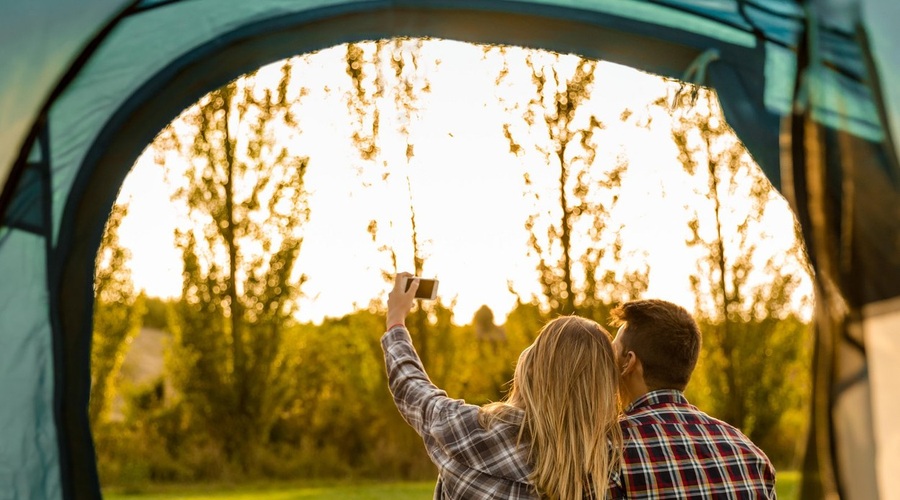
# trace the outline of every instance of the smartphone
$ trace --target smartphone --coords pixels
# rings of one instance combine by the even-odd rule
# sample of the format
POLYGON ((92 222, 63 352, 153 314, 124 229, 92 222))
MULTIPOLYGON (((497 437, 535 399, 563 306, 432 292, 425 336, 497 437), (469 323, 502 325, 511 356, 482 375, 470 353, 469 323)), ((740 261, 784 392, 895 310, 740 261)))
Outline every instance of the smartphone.
POLYGON ((404 288, 404 291, 408 290, 411 284, 412 280, 418 280, 419 284, 418 288, 416 291, 415 298, 426 300, 432 300, 436 298, 438 285, 438 279, 426 279, 417 277, 407 278, 404 288))

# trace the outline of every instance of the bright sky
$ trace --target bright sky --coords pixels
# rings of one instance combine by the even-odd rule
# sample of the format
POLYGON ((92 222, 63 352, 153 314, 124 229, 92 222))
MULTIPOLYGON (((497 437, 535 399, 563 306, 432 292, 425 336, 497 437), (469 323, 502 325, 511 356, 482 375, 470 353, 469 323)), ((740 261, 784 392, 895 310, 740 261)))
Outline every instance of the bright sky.
MULTIPOLYGON (((533 208, 522 194, 522 165, 536 158, 511 156, 501 127, 504 117, 494 89, 497 67, 482 63, 479 46, 447 41, 425 44, 423 61, 435 50, 442 62, 429 75, 432 91, 423 100, 421 112, 411 119, 416 154, 408 168, 399 160, 393 182, 364 189, 356 169, 364 165, 348 139, 349 129, 342 94, 350 89, 343 67, 343 46, 307 56, 308 69, 301 74, 311 93, 305 99, 300 150, 311 158, 305 183, 311 191, 310 214, 299 262, 300 270, 309 276, 300 308, 300 319, 319 322, 323 317, 343 316, 389 290, 379 273, 386 262, 365 230, 371 218, 380 219, 380 243, 389 243, 399 254, 402 270, 412 269, 407 188, 403 173, 409 174, 419 230, 428 256, 424 275, 440 279, 439 292, 447 304, 455 300, 455 322, 467 324, 481 304, 489 305, 500 323, 516 301, 506 288, 509 280, 524 297, 538 291, 535 261, 528 258, 524 221, 533 208)), ((607 133, 619 143, 611 147, 628 157, 630 166, 621 192, 622 210, 629 215, 624 235, 627 246, 647 250, 651 271, 649 296, 693 307, 688 278, 694 258, 683 242, 688 235, 685 204, 690 182, 674 159, 674 150, 665 127, 645 129, 617 122, 623 108, 638 110, 662 89, 660 79, 628 68, 605 63, 601 64, 593 94, 597 113, 610 125, 607 133)), ((176 296, 181 290, 181 261, 172 239, 178 216, 161 168, 154 163, 152 154, 144 154, 125 181, 119 199, 130 203, 130 212, 120 228, 120 241, 132 251, 133 282, 152 296, 176 296)), ((771 233, 789 235, 793 223, 785 203, 771 222, 771 233)), ((390 145, 381 145, 389 158, 390 145)))

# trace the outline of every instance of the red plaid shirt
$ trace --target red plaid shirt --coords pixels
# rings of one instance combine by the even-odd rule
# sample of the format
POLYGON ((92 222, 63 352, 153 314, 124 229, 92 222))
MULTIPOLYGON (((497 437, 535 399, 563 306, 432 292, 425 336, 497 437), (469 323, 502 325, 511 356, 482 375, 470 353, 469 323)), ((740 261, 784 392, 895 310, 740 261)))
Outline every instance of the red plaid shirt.
POLYGON ((621 423, 625 443, 623 468, 610 481, 610 496, 614 499, 636 498, 661 499, 775 499, 775 470, 764 452, 733 426, 709 416, 690 404, 679 390, 661 390, 648 393, 632 403, 627 409, 621 423))

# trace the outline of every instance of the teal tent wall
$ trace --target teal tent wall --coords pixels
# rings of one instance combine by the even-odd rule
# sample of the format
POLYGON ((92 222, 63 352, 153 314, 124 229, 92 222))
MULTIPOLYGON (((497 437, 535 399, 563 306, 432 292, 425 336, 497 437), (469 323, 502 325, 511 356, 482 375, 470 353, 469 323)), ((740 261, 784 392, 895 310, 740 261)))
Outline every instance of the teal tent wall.
POLYGON ((891 424, 899 409, 887 386, 900 369, 900 188, 895 146, 900 120, 898 32, 890 23, 900 12, 890 0, 823 0, 801 3, 773 0, 590 0, 459 0, 453 1, 225 0, 87 1, 74 4, 57 0, 0 1, 0 298, 0 498, 98 498, 99 488, 87 415, 93 267, 102 229, 119 186, 139 153, 161 127, 204 93, 249 70, 278 59, 348 41, 395 36, 430 36, 476 42, 517 44, 598 57, 669 76, 693 75, 717 89, 728 119, 772 181, 793 204, 815 264, 818 297, 814 428, 807 457, 809 496, 840 495, 845 498, 899 498, 900 434, 891 424))

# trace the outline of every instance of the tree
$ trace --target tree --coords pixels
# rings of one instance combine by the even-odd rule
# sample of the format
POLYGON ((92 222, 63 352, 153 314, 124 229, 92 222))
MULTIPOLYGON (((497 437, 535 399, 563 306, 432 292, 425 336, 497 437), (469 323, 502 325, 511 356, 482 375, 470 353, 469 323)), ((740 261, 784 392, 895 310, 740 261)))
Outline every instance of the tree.
POLYGON ((168 326, 168 321, 169 312, 176 302, 174 299, 157 297, 147 297, 145 301, 146 307, 146 312, 141 322, 145 328, 152 328, 161 330, 165 330, 168 326))
POLYGON ((119 244, 118 234, 119 228, 128 211, 128 204, 114 204, 104 231, 96 260, 96 270, 94 286, 95 299, 91 353, 91 367, 92 381, 89 406, 90 421, 95 425, 102 423, 115 394, 115 384, 131 340, 137 335, 141 326, 140 320, 144 312, 144 302, 136 293, 133 286, 129 266, 130 252, 119 244))
POLYGON ((163 131, 153 145, 173 172, 178 165, 186 164, 181 185, 172 200, 185 208, 188 224, 176 230, 176 243, 183 255, 183 292, 174 314, 172 353, 168 359, 176 387, 197 428, 222 446, 229 459, 248 469, 256 446, 265 444, 274 421, 291 398, 290 364, 297 362, 283 349, 284 332, 292 323, 304 277, 298 274, 296 266, 303 240, 303 226, 310 217, 304 178, 309 160, 290 147, 299 129, 295 108, 304 92, 292 79, 291 60, 250 73, 203 97, 163 131))
MULTIPOLYGON (((440 60, 422 62, 422 49, 425 42, 421 39, 395 38, 360 44, 348 43, 345 59, 347 72, 353 87, 347 95, 347 103, 354 129, 352 141, 364 162, 375 167, 358 171, 365 187, 382 190, 387 200, 406 197, 411 267, 403 267, 421 277, 426 268, 427 244, 417 220, 414 191, 415 148, 412 138, 414 122, 421 110, 421 97, 431 91, 425 67, 439 67, 440 60)), ((448 334, 451 319, 450 310, 440 298, 433 302, 420 301, 407 320, 418 353, 436 381, 442 380, 442 374, 450 369, 450 362, 431 363, 431 354, 439 350, 447 354, 452 350, 448 334), (431 347, 432 339, 443 345, 431 347)), ((371 219, 367 228, 373 243, 388 260, 382 267, 382 277, 390 284, 402 267, 395 240, 382 236, 386 225, 393 230, 394 220, 371 219)))
MULTIPOLYGON (((535 210, 526 218, 525 227, 529 234, 529 252, 537 258, 538 279, 551 314, 580 314, 604 323, 613 304, 637 297, 647 288, 649 271, 642 259, 634 258, 630 267, 623 264, 623 243, 620 236, 621 225, 613 217, 623 176, 628 164, 624 156, 616 155, 609 164, 597 160, 601 149, 600 134, 607 127, 592 110, 590 102, 598 62, 592 60, 533 51, 525 55, 523 64, 534 87, 526 104, 515 102, 508 108, 517 118, 502 125, 512 153, 518 156, 537 155, 531 166, 526 166, 523 176, 526 194, 534 201, 535 210), (547 169, 551 169, 556 173, 550 176, 547 169)), ((497 81, 499 87, 515 69, 509 66, 509 52, 499 49, 504 56, 505 65, 497 81)), ((631 112, 625 109, 622 118, 627 118, 631 112)))
POLYGON ((381 311, 359 310, 339 318, 326 318, 320 325, 304 324, 294 328, 290 339, 295 355, 302 361, 292 369, 292 376, 298 380, 298 392, 290 407, 281 414, 273 432, 272 451, 279 458, 278 469, 284 468, 284 478, 311 477, 337 477, 351 474, 355 477, 418 479, 434 477, 435 470, 427 456, 419 438, 398 413, 389 392, 380 339, 385 317, 381 311))
POLYGON ((789 459, 796 447, 778 436, 802 436, 798 429, 784 429, 791 410, 800 411, 808 402, 809 326, 799 314, 811 298, 802 294, 801 284, 810 279, 808 264, 796 224, 788 239, 787 247, 780 247, 767 229, 778 208, 785 215, 788 209, 725 121, 717 101, 710 91, 698 88, 688 93, 686 88, 675 94, 673 137, 679 152, 679 160, 687 173, 697 179, 697 197, 690 208, 688 245, 698 251, 696 270, 690 278, 704 338, 701 362, 697 370, 696 397, 717 416, 739 427, 757 443, 771 445, 768 452, 789 459))

